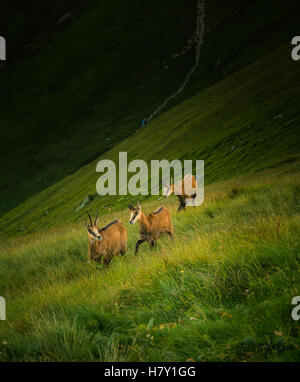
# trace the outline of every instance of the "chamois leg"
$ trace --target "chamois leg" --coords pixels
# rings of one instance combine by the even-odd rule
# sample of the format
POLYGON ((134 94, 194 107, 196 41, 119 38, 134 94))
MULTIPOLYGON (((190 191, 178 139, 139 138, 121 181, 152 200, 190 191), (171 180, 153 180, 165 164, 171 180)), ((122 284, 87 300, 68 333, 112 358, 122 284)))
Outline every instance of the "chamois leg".
POLYGON ((174 232, 170 229, 171 230, 166 230, 161 232, 161 235, 167 235, 171 238, 175 237, 174 236, 174 232))
POLYGON ((135 248, 135 255, 137 255, 139 247, 145 240, 140 239, 140 240, 137 241, 135 248))
POLYGON ((103 262, 103 266, 107 268, 108 267, 111 260, 110 258, 108 259, 104 259, 103 262))
POLYGON ((96 262, 101 264, 103 259, 102 260, 102 255, 97 255, 93 257, 93 260, 96 262))
POLYGON ((168 234, 171 239, 174 239, 174 232, 170 231, 168 231, 168 234))
POLYGON ((194 207, 195 205, 195 200, 197 196, 197 194, 196 193, 192 195, 192 203, 194 207))
POLYGON ((178 212, 183 209, 184 211, 186 206, 186 202, 185 198, 180 197, 179 199, 180 203, 180 205, 178 209, 178 212))
POLYGON ((157 244, 156 240, 152 239, 154 240, 151 240, 150 245, 150 249, 154 249, 154 248, 157 244))
POLYGON ((183 207, 183 199, 180 197, 178 197, 178 198, 180 205, 179 203, 178 213, 183 207))
POLYGON ((98 255, 94 257, 94 261, 98 263, 103 265, 104 267, 108 267, 111 259, 112 258, 108 257, 102 255, 98 255))

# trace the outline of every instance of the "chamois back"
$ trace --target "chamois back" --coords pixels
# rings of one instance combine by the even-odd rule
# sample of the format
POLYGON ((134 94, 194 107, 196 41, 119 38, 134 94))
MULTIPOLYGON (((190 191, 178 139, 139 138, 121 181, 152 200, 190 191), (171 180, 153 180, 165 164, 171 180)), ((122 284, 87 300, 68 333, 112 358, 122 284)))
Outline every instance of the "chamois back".
POLYGON ((197 190, 197 182, 195 176, 191 174, 187 174, 178 184, 174 185, 174 194, 186 198, 190 199, 191 198, 196 194, 197 190))

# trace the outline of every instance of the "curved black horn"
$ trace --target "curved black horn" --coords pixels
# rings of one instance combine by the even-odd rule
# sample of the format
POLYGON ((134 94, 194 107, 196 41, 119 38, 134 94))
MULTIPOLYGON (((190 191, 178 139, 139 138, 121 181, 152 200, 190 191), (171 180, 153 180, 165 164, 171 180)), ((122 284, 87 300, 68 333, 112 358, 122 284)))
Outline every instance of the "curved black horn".
POLYGON ((97 225, 99 212, 99 208, 97 211, 97 214, 95 220, 94 225, 97 225))
POLYGON ((90 212, 86 212, 90 220, 91 227, 92 226, 93 226, 92 218, 91 217, 89 213, 90 212))

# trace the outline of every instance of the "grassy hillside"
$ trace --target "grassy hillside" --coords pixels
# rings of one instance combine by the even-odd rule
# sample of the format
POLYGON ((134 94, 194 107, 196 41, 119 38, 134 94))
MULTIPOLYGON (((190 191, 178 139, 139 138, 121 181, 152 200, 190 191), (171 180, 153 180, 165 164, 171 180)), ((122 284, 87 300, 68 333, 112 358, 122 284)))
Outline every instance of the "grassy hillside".
MULTIPOLYGON (((106 152, 138 129, 141 118, 147 116, 172 92, 177 89, 193 62, 196 0, 144 1, 130 0, 125 3, 119 0, 109 1, 52 0, 45 2, 27 0, 20 4, 14 1, 0 1, 0 33, 7 38, 8 61, 0 66, 0 173, 0 216, 38 192, 42 191, 106 152), (187 44, 190 48, 184 54, 176 56, 184 51, 187 44)), ((296 34, 298 25, 297 1, 284 2, 280 0, 262 3, 258 0, 245 4, 235 0, 226 1, 212 0, 207 2, 205 42, 200 66, 189 87, 170 107, 174 106, 205 88, 261 57, 269 51, 276 48, 296 34)))
MULTIPOLYGON (((241 177, 207 187, 205 204, 201 207, 188 209, 185 213, 177 213, 175 198, 168 199, 167 204, 171 211, 176 235, 174 240, 162 239, 154 251, 143 245, 137 258, 133 253, 135 243, 138 237, 138 227, 127 224, 129 211, 118 212, 129 233, 129 247, 126 257, 115 258, 109 269, 86 262, 87 246, 87 234, 80 223, 49 230, 45 235, 35 234, 30 239, 17 241, 8 246, 2 246, 0 253, 0 291, 7 299, 7 321, 0 324, 0 361, 176 361, 299 361, 299 324, 291 319, 292 297, 300 294, 299 286, 300 236, 299 214, 300 160, 255 175, 241 177)), ((146 213, 158 206, 158 201, 143 206, 146 213)), ((116 216, 112 214, 101 220, 101 225, 116 216)))
MULTIPOLYGON (((299 124, 298 101, 300 93, 300 74, 297 62, 292 61, 290 57, 290 46, 287 44, 267 55, 262 59, 252 64, 162 115, 105 154, 102 158, 110 158, 118 161, 119 151, 127 151, 129 159, 143 159, 147 161, 154 159, 205 159, 205 184, 273 166, 283 161, 294 161, 299 151, 299 124)), ((128 197, 98 197, 95 189, 96 181, 100 174, 96 174, 96 164, 99 158, 42 192, 32 197, 0 219, 0 227, 3 237, 24 234, 45 229, 66 222, 82 220, 85 209, 77 211, 78 206, 88 195, 92 195, 94 199, 86 208, 94 212, 100 207, 102 215, 111 209, 118 210, 127 205, 128 197)))
POLYGON ((94 0, 83 1, 51 0, 43 4, 34 0, 26 0, 8 24, 9 15, 13 15, 16 2, 0 1, 0 35, 6 35, 10 60, 0 66, 0 295, 5 297, 7 305, 7 321, 0 321, 0 361, 299 361, 299 323, 291 319, 292 298, 300 294, 300 226, 299 222, 300 160, 299 110, 300 84, 299 62, 291 60, 291 37, 298 34, 297 2, 277 0, 263 4, 258 0, 245 5, 236 0, 212 0, 207 3, 205 23, 205 39, 199 67, 187 88, 165 111, 142 129, 139 125, 141 118, 146 117, 181 84, 194 59, 195 1, 146 1, 94 0), (99 196, 96 192, 96 165, 100 159, 118 160, 119 152, 128 152, 128 160, 143 159, 148 163, 153 159, 201 159, 205 161, 205 199, 203 205, 178 214, 176 197, 161 200, 161 196, 138 197, 146 214, 163 204, 170 209, 175 231, 175 239, 162 238, 152 251, 146 244, 141 246, 138 257, 133 254, 140 228, 128 224, 129 212, 126 206, 137 198, 130 196, 99 196), (94 215, 98 208, 101 227, 116 217, 123 221, 128 231, 128 250, 126 256, 114 258, 108 270, 87 260, 86 210, 94 215))

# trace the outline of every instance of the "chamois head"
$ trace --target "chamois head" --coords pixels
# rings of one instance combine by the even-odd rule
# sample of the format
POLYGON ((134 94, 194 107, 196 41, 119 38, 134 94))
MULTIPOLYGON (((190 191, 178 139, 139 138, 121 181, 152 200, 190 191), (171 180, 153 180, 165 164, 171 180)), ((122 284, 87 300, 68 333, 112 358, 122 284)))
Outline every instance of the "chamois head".
POLYGON ((91 241, 101 241, 102 239, 101 233, 100 235, 97 225, 98 219, 99 210, 98 212, 94 222, 94 224, 91 217, 89 213, 87 211, 87 214, 89 218, 90 221, 89 224, 87 222, 86 225, 88 232, 88 236, 91 241))
POLYGON ((129 223, 132 224, 133 224, 139 220, 141 215, 141 206, 139 202, 138 202, 136 207, 135 207, 131 204, 128 205, 129 211, 130 209, 130 214, 129 223))
POLYGON ((164 185, 163 188, 163 194, 165 197, 166 198, 173 194, 174 192, 174 184, 169 184, 171 185, 164 185))

